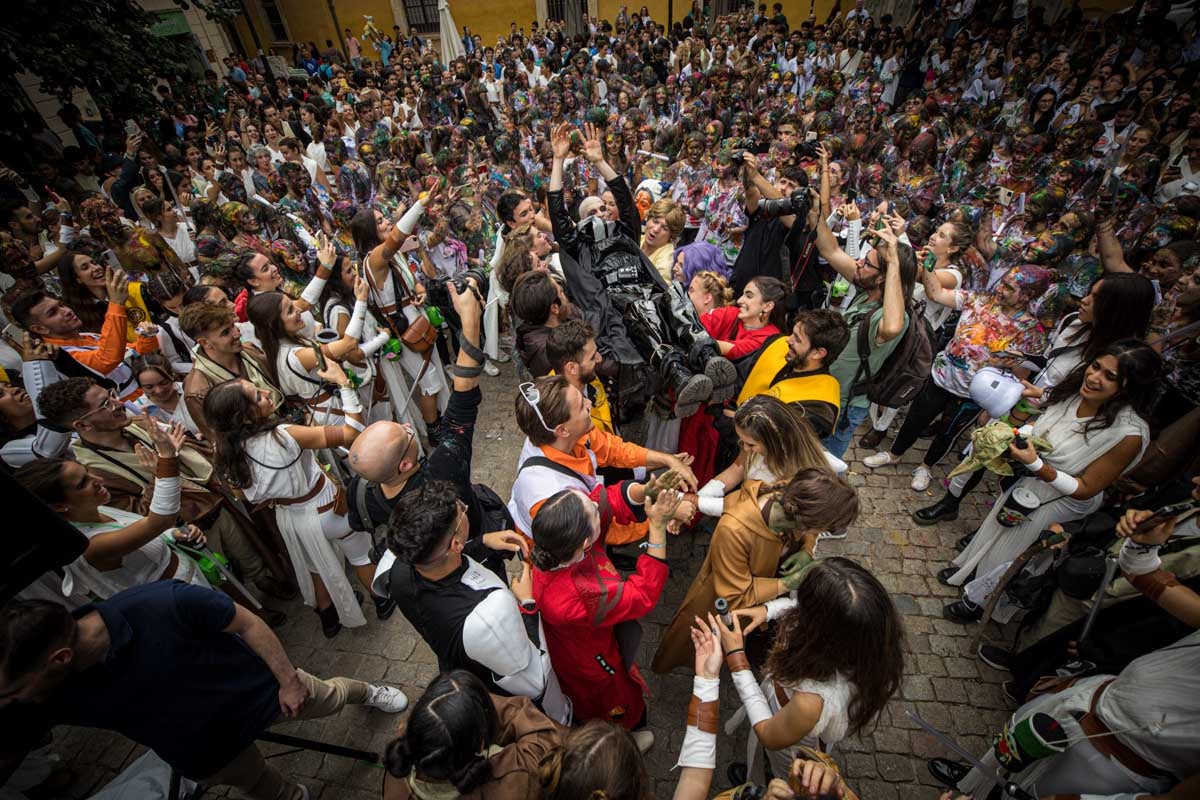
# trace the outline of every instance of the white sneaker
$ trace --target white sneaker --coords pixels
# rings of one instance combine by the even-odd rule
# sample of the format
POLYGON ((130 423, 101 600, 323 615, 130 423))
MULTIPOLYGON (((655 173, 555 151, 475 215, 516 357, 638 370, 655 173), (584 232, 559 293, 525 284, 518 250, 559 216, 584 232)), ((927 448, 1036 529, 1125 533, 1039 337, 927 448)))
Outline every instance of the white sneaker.
POLYGON ((296 784, 301 794, 301 800, 310 800, 310 791, 306 785, 300 784, 296 784))
POLYGON ((486 360, 483 369, 486 374, 492 377, 498 376, 500 373, 499 367, 491 360, 486 360))
POLYGON ((501 351, 495 359, 489 359, 499 363, 506 363, 510 361, 511 357, 509 353, 501 351))
POLYGON ((898 462, 900 457, 895 457, 888 451, 880 451, 872 455, 868 456, 863 459, 863 463, 868 467, 873 469, 898 462))
POLYGON ((914 469, 912 473, 912 477, 911 487, 914 491, 921 492, 925 491, 931 483, 931 474, 928 468, 922 465, 914 469))
POLYGON ((641 730, 632 731, 631 734, 635 741, 640 753, 645 754, 653 746, 655 737, 653 731, 646 729, 639 729, 641 730))
POLYGON ((408 697, 398 688, 382 685, 370 685, 368 689, 368 695, 365 705, 379 709, 387 713, 401 713, 408 707, 408 697))

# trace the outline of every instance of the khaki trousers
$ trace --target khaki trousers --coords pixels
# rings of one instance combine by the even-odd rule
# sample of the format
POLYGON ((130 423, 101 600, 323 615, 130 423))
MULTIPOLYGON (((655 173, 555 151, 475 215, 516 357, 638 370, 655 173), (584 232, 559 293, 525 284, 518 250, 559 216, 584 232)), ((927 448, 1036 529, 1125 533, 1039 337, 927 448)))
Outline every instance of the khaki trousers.
MULTIPOLYGON (((302 796, 299 786, 266 761, 256 743, 252 743, 223 768, 201 782, 207 786, 225 785, 237 788, 253 800, 301 800, 302 796)), ((369 686, 365 682, 342 677, 324 680, 297 669, 298 676, 309 692, 309 700, 295 719, 311 719, 337 714, 346 704, 364 704, 367 698, 369 686)), ((285 720, 282 716, 276 722, 285 720)))
POLYGON ((209 548, 227 557, 231 563, 236 564, 245 583, 250 584, 267 573, 264 563, 254 546, 249 540, 237 517, 228 508, 221 508, 219 512, 205 532, 209 548))

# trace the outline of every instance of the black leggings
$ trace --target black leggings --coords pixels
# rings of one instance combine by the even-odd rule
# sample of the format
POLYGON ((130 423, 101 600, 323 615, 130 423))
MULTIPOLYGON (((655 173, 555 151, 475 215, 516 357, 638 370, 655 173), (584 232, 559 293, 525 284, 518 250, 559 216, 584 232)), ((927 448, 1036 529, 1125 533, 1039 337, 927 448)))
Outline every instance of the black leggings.
POLYGON ((901 455, 911 447, 925 428, 942 414, 948 415, 947 424, 943 425, 934 438, 923 459, 924 466, 933 466, 943 458, 963 429, 974 421, 978 413, 978 408, 974 403, 952 394, 939 386, 930 378, 926 382, 917 396, 912 402, 904 421, 890 449, 893 455, 901 455))

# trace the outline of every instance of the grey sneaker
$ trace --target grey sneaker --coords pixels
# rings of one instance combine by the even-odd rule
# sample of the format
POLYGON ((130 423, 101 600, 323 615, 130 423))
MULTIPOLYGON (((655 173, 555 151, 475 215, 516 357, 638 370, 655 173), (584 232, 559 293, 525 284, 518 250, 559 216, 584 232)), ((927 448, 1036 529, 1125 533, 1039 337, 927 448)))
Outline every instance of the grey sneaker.
POLYGON ((500 368, 491 360, 487 360, 484 365, 483 370, 488 376, 495 377, 500 374, 500 368))

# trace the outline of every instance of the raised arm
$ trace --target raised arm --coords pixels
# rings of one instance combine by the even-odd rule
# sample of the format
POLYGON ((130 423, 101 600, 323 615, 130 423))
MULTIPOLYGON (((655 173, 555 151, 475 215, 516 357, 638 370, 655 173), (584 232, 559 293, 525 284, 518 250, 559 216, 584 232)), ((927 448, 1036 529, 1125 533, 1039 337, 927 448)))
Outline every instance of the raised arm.
POLYGON ((821 212, 819 192, 810 188, 810 208, 808 222, 810 229, 814 230, 816 235, 816 244, 819 254, 843 277, 852 282, 857 274, 857 262, 842 250, 821 212))
POLYGON ((905 330, 906 298, 904 297, 899 265, 899 243, 894 233, 886 226, 879 231, 880 255, 886 263, 886 274, 883 291, 883 301, 882 316, 877 330, 876 343, 881 344, 896 338, 905 330))
MULTIPOLYGON (((365 279, 356 275, 354 281, 354 294, 356 300, 350 321, 341 338, 327 345, 320 345, 321 351, 327 359, 337 361, 344 360, 358 349, 367 311, 368 285, 365 279)), ((312 370, 318 366, 317 354, 310 348, 302 347, 292 351, 304 370, 312 370)))
POLYGON ((1104 272, 1123 272, 1130 273, 1134 271, 1125 260, 1123 250, 1115 232, 1112 218, 1106 218, 1097 223, 1097 240, 1100 262, 1104 272))

